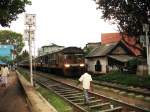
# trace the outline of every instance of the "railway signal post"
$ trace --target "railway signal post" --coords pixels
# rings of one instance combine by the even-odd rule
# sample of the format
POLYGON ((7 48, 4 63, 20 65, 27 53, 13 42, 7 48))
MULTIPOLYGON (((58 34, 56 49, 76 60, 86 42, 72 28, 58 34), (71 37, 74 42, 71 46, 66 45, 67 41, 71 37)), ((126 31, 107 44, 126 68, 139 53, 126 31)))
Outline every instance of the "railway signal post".
POLYGON ((35 26, 35 21, 36 15, 34 14, 26 14, 25 17, 25 24, 26 28, 24 33, 26 33, 24 35, 26 39, 27 41, 28 39, 29 49, 29 54, 30 68, 30 80, 32 87, 33 85, 33 80, 32 65, 32 42, 34 38, 35 26))

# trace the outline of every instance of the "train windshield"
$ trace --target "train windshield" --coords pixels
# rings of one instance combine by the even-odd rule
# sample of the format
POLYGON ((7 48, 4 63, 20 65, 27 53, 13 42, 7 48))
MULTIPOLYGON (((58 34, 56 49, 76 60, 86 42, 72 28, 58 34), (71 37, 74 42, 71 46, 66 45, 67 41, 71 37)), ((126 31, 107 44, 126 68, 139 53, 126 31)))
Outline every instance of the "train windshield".
POLYGON ((69 63, 79 63, 83 62, 84 58, 83 54, 70 54, 66 55, 66 61, 69 63))

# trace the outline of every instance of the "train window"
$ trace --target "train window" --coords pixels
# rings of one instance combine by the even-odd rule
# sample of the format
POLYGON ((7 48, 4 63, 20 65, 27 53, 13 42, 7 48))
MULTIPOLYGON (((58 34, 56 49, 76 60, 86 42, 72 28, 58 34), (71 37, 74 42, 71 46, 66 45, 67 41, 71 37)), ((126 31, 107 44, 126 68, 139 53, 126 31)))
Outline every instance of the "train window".
POLYGON ((69 55, 65 55, 65 58, 67 62, 72 63, 76 63, 80 62, 84 59, 82 54, 67 54, 69 55))

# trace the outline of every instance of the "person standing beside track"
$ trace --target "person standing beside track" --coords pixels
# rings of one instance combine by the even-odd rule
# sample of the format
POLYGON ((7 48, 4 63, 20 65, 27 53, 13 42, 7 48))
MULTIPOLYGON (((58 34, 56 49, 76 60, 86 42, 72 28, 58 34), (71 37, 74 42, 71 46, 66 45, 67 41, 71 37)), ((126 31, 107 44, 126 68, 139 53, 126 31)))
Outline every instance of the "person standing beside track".
POLYGON ((2 72, 1 77, 2 75, 2 86, 7 87, 7 84, 8 80, 7 82, 8 78, 7 80, 9 74, 9 70, 7 66, 8 65, 4 65, 4 69, 3 67, 1 71, 2 72))
POLYGON ((82 83, 83 90, 84 98, 84 104, 90 105, 89 104, 89 97, 88 92, 90 88, 92 91, 92 85, 91 81, 92 83, 92 78, 90 74, 86 72, 82 75, 81 76, 78 81, 77 86, 78 86, 81 81, 82 83))

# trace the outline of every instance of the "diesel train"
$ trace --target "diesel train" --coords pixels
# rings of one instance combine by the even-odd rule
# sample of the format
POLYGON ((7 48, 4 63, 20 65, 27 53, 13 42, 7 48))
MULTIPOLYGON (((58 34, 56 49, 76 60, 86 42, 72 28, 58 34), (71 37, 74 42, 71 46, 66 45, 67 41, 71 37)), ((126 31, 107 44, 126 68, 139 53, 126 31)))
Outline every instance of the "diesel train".
MULTIPOLYGON (((55 74, 58 74, 66 76, 79 76, 84 73, 84 72, 86 68, 85 63, 84 52, 81 48, 75 47, 67 47, 60 50, 49 53, 45 55, 40 56, 34 59, 33 62, 33 68, 39 71, 55 74)), ((27 59, 26 61, 22 61, 19 65, 25 68, 29 68, 29 62, 27 59)))

